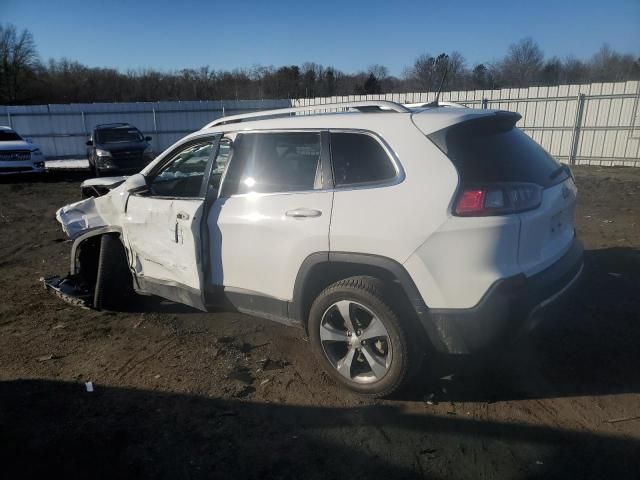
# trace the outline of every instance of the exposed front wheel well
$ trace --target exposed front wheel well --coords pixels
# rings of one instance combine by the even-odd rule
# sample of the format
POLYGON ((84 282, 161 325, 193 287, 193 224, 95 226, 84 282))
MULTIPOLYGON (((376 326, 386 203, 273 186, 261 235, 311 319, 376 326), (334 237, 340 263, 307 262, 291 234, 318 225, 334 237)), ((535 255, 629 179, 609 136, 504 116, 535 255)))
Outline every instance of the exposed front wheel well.
MULTIPOLYGON (((120 231, 105 228, 97 231, 89 232, 75 240, 72 250, 71 275, 77 279, 79 285, 94 296, 94 307, 100 308, 101 305, 95 305, 96 301, 95 295, 98 290, 104 294, 98 296, 98 303, 104 303, 105 292, 112 296, 128 295, 132 290, 132 277, 128 265, 126 250, 122 243, 120 231)), ((105 303, 110 303, 108 299, 105 303)))

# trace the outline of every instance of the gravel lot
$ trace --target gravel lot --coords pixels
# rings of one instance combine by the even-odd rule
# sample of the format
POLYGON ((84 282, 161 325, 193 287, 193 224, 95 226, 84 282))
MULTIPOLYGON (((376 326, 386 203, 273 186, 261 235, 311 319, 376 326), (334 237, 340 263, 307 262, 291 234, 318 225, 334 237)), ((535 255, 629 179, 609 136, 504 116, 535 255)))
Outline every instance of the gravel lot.
POLYGON ((45 178, 0 178, 0 462, 5 478, 47 478, 59 473, 68 478, 374 478, 640 478, 640 169, 575 168, 580 193, 576 224, 587 249, 584 280, 572 304, 550 316, 535 333, 490 360, 474 362, 453 377, 432 384, 420 377, 413 388, 393 400, 371 401, 343 391, 322 373, 311 355, 302 331, 235 313, 202 313, 154 298, 132 306, 128 312, 104 313, 72 307, 44 292, 39 277, 67 272, 70 246, 53 215, 59 206, 79 199, 79 174, 53 174, 45 178), (85 381, 93 381, 95 392, 85 392, 85 381))

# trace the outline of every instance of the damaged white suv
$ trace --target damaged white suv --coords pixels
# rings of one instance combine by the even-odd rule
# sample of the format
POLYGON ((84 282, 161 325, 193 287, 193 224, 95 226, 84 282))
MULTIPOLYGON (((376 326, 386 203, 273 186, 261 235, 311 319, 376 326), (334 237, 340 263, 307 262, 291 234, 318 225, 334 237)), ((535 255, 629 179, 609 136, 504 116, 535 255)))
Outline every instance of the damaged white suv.
POLYGON ((521 116, 510 112, 433 106, 411 109, 393 102, 374 101, 295 108, 220 118, 173 145, 140 173, 123 181, 102 179, 111 189, 107 194, 60 208, 57 217, 73 240, 70 277, 52 278, 46 282, 50 289, 98 308, 111 308, 126 302, 128 293, 154 294, 204 310, 223 307, 306 328, 315 354, 331 376, 358 393, 385 396, 404 384, 426 355, 442 353, 466 354, 485 350, 521 327, 572 284, 582 271, 582 248, 574 233, 575 186, 571 173, 514 125, 521 116))

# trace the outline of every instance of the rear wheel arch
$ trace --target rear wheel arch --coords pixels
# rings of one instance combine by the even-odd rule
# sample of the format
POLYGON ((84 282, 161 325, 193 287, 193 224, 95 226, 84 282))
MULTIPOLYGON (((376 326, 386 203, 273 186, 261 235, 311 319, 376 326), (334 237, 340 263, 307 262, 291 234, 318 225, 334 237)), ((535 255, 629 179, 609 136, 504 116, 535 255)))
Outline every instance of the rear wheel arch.
POLYGON ((393 302, 393 306, 402 316, 419 317, 426 315, 428 308, 413 281, 402 265, 396 261, 387 257, 369 254, 345 252, 318 252, 308 256, 300 267, 295 283, 290 316, 301 323, 307 331, 308 318, 312 303, 315 299, 324 289, 338 281, 355 276, 367 276, 381 280, 385 288, 385 293, 393 302))

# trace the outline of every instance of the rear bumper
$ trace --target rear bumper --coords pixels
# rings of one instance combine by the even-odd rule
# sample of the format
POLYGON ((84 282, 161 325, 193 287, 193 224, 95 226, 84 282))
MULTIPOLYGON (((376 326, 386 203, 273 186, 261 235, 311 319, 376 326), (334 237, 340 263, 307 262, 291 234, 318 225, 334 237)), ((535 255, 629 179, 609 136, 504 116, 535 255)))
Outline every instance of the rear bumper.
POLYGON ((426 317, 421 320, 431 337, 437 336, 434 342, 438 350, 447 353, 464 354, 481 352, 494 347, 523 331, 529 331, 536 325, 548 307, 564 296, 577 282, 582 272, 583 264, 583 246, 575 237, 571 247, 557 262, 541 272, 530 277, 521 274, 501 280, 493 284, 489 290, 475 307, 467 309, 431 309, 426 317))

